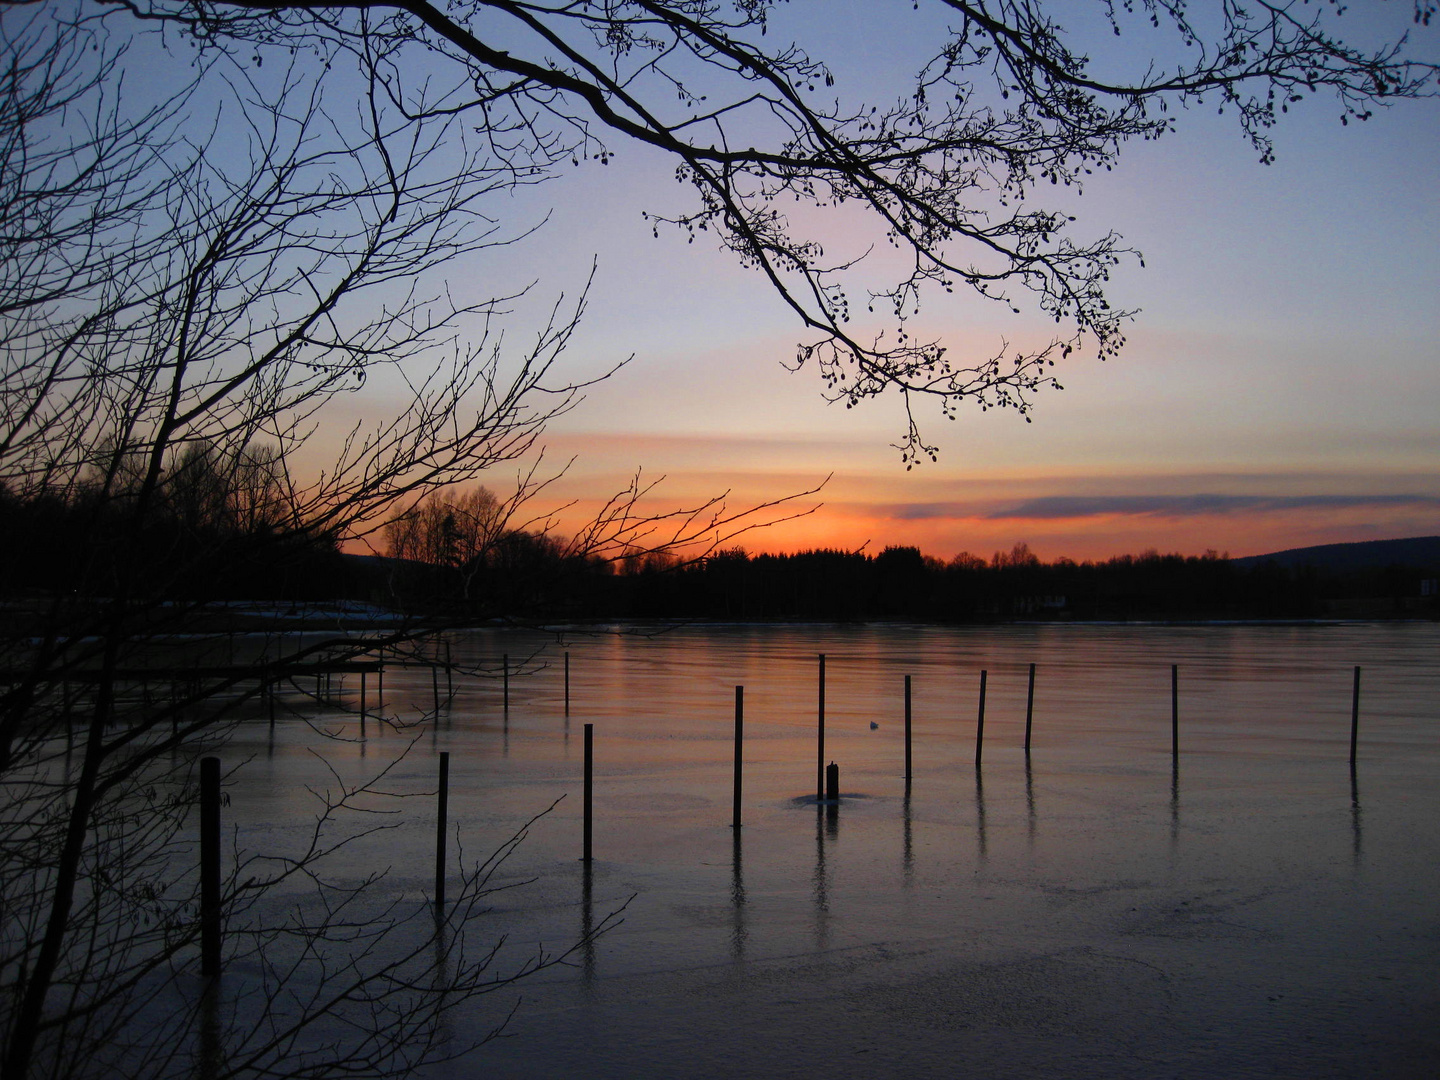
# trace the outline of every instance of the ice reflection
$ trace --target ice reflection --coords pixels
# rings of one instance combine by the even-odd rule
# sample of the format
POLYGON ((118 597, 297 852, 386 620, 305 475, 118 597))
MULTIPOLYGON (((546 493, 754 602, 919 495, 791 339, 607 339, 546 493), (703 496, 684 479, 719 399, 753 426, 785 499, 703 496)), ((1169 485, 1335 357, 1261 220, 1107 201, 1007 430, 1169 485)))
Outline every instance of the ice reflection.
MULTIPOLYGON (((453 960, 452 940, 448 921, 442 908, 436 906, 433 910, 434 926, 432 938, 434 982, 439 985, 448 985, 452 982, 454 969, 453 960)), ((454 1036, 450 1014, 446 1012, 441 1015, 436 1036, 440 1045, 448 1045, 454 1036)))
MULTIPOLYGON (((570 641, 570 713, 605 731, 604 783, 594 822, 605 852, 601 883, 642 896, 597 962, 591 872, 573 875, 581 828, 578 729, 572 746, 560 660, 512 683, 507 716, 499 679, 470 680, 463 672, 535 649, 516 632, 454 635, 457 698, 436 714, 427 668, 386 670, 384 709, 393 717, 438 719, 392 779, 395 789, 427 788, 438 750, 466 764, 451 807, 474 850, 566 792, 571 796, 532 832, 505 873, 523 883, 481 930, 551 947, 582 941, 574 966, 527 985, 512 1039, 488 1047, 468 1076, 549 1077, 597 1055, 588 1075, 798 1075, 816 1066, 818 1042, 856 1033, 883 1047, 891 1017, 929 1015, 947 1053, 1012 1053, 1034 1034, 1110 1063, 1140 1044, 1151 1061, 1198 1051, 1207 1075, 1242 1075, 1260 1062, 1288 1075, 1314 1074, 1307 1036, 1331 1040, 1315 1054, 1366 1044, 1361 1019, 1380 1025, 1390 1046, 1419 1045, 1397 1026, 1435 966, 1413 928, 1430 924, 1440 884, 1440 737, 1434 725, 1434 687, 1440 684, 1440 627, 693 627, 649 639, 597 636, 570 641), (1364 800, 1351 772, 1348 823, 1342 818, 1354 663, 1365 663, 1364 800), (730 830, 734 686, 746 685, 745 840, 730 830), (816 953, 844 954, 847 980, 895 991, 873 1011, 813 978, 816 953), (1165 731, 1171 664, 1185 669, 1185 791, 1165 731), (915 677, 913 790, 903 782, 903 728, 893 721, 900 675, 915 677), (851 796, 835 807, 812 802, 811 764, 841 761, 851 796), (973 692, 987 670, 985 766, 970 783, 979 724, 973 692), (817 759, 817 657, 826 654, 825 757, 817 759), (734 991, 735 1012, 757 1023, 706 1026, 716 996, 734 991), (1024 748, 1027 708, 1045 760, 1043 783, 1024 748), (1164 971, 1166 994, 1127 990, 1139 972, 1164 971), (1337 1002, 1313 1022, 1290 1002, 1337 1002), (1248 1001, 1271 1002, 1268 1013, 1233 1022, 1248 1001), (1029 664, 1045 667, 1042 693, 1029 697, 1029 664), (979 861, 984 887, 969 890, 979 861)), ((233 794, 245 847, 258 850, 307 812, 313 730, 282 707, 272 741, 262 709, 234 752, 256 760, 233 794)), ((378 862, 413 880, 422 873, 409 804, 379 855, 354 858, 357 876, 378 862)), ((347 777, 359 770, 359 743, 328 744, 325 761, 347 777)), ((913 1075, 981 1073, 968 1057, 949 1072, 938 1047, 913 1075)), ((367 765, 374 772, 405 739, 371 740, 367 765)), ((1005 1076, 1046 1075, 1055 1063, 1030 1059, 1005 1076)))
POLYGON ((983 771, 978 762, 975 767, 975 796, 977 841, 978 845, 977 856, 982 863, 986 860, 988 855, 986 817, 986 806, 984 792, 983 771))
POLYGON ((746 898, 742 862, 742 840, 740 830, 733 832, 732 843, 731 903, 732 909, 731 948, 732 957, 737 961, 744 959, 745 948, 748 937, 745 914, 746 898))
POLYGON ((815 915, 814 946, 816 951, 822 953, 828 949, 829 943, 830 906, 829 901, 829 878, 826 866, 826 845, 827 833, 832 840, 838 831, 838 805, 821 805, 817 801, 815 863, 812 882, 815 915))
POLYGON ((911 802, 911 784, 907 781, 902 806, 902 883, 904 888, 909 889, 913 886, 913 848, 911 802))
POLYGON ((1352 861, 1357 870, 1362 860, 1362 836, 1361 819, 1362 813, 1358 785, 1358 777, 1355 763, 1351 762, 1350 769, 1351 818, 1352 830, 1352 861))
MULTIPOLYGON (((1033 781, 1033 773, 1030 756, 1027 749, 1024 759, 1025 786, 1027 814, 1027 846, 1033 850, 1036 832, 1036 810, 1033 781)), ((1033 684, 1033 664, 1031 678, 1033 684)))
POLYGON ((1179 768, 1178 761, 1172 757, 1170 796, 1170 842, 1172 850, 1178 845, 1180 818, 1180 807, 1179 768))
POLYGON ((580 918, 580 929, 582 982, 587 990, 592 989, 596 971, 595 928, 592 904, 592 865, 587 861, 582 866, 580 918))
POLYGON ((221 1034, 220 1009, 221 983, 218 978, 208 978, 205 982, 200 994, 198 1034, 199 1048, 196 1072, 197 1080, 216 1080, 227 1072, 221 1034))

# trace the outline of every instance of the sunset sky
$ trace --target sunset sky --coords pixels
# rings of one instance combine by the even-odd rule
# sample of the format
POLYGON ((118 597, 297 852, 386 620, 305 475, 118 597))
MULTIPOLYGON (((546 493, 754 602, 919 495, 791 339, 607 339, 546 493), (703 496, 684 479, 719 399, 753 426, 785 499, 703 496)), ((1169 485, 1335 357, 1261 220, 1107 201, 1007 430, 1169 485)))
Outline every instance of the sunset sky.
MULTIPOLYGON (((1341 126, 1335 103, 1312 99, 1276 129, 1277 163, 1264 167, 1230 118, 1196 110, 1180 114, 1177 135, 1125 148, 1115 172, 1096 177, 1082 197, 1041 203, 1071 207, 1082 238, 1117 229, 1146 259, 1119 269, 1111 299, 1139 310, 1119 359, 1073 358, 1059 374, 1066 390, 1042 395, 1029 425, 1012 411, 962 409, 956 422, 922 414, 923 433, 940 447, 940 461, 907 471, 892 445, 904 432, 898 401, 880 400, 851 411, 824 403, 815 373, 782 369, 806 335, 764 283, 715 246, 666 232, 654 238, 641 211, 687 206, 672 163, 616 143, 617 157, 512 200, 517 220, 555 209, 537 238, 473 270, 472 285, 494 289, 535 281, 536 309, 582 285, 594 257, 600 266, 585 321, 566 362, 581 376, 632 354, 635 359, 549 432, 547 458, 577 460, 552 494, 589 504, 641 466, 677 504, 729 489, 732 506, 767 499, 830 479, 814 515, 743 539, 751 551, 913 544, 942 559, 964 550, 986 554, 1024 540, 1043 558, 1096 558, 1149 548, 1195 554, 1211 548, 1238 556, 1313 544, 1440 533, 1440 199, 1440 102, 1403 102, 1364 124, 1341 126)), ((801 4, 786 24, 835 67, 840 93, 898 89, 923 49, 925 27, 905 24, 911 5, 896 5, 889 35, 815 19, 815 6, 801 4)), ((1033 307, 1020 314, 962 297, 930 302, 916 327, 974 355, 1046 338, 1049 326, 1033 307)), ((1432 54, 1440 30, 1421 37, 1432 54)))

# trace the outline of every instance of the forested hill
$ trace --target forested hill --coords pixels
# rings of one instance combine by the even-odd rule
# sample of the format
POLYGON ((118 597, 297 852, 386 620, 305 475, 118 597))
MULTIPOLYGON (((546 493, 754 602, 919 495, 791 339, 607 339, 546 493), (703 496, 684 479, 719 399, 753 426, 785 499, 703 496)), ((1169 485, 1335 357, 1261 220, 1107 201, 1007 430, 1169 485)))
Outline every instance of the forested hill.
POLYGON ((1263 555, 1244 557, 1231 560, 1237 567, 1250 567, 1270 561, 1289 568, 1310 567, 1332 571, 1353 571, 1398 566, 1428 567, 1434 570, 1440 569, 1440 536, 1407 538, 1332 544, 1290 549, 1263 555))

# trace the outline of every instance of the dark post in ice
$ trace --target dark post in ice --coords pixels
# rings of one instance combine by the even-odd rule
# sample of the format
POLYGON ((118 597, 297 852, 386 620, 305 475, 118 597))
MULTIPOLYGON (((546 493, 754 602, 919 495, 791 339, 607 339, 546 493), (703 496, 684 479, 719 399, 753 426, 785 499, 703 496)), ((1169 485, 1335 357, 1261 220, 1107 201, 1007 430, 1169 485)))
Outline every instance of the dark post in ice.
POLYGON ((1171 673, 1172 728, 1172 761, 1178 763, 1178 665, 1172 664, 1171 673))
POLYGON ((908 783, 912 777, 912 676, 907 674, 904 678, 904 742, 905 764, 904 778, 908 783))
POLYGON ((825 789, 825 702, 826 678, 825 667, 826 659, 825 654, 819 654, 818 661, 818 741, 817 764, 817 799, 823 798, 825 789))
POLYGON ((980 677, 980 683, 977 728, 975 763, 977 767, 981 764, 983 747, 983 737, 988 670, 981 670, 980 677))
POLYGON ((734 768, 732 828, 738 830, 741 826, 742 767, 743 727, 743 686, 736 685, 735 692, 734 721, 735 725, 734 742, 734 768))
POLYGON ((592 806, 593 784, 593 723, 584 724, 583 810, 582 861, 588 865, 592 860, 592 806))
POLYGON ((449 752, 442 751, 439 755, 439 770, 437 800, 436 853, 435 868, 435 901, 437 912, 443 910, 445 899, 446 855, 446 843, 448 808, 448 790, 449 752))
POLYGON ((1361 666, 1355 665, 1353 673, 1352 706, 1352 714, 1349 762, 1353 767, 1356 763, 1357 757, 1359 704, 1361 675, 1361 666))
POLYGON ((831 762, 826 768, 825 800, 837 803, 840 797, 839 790, 839 769, 838 764, 831 762))
POLYGON ((200 760, 200 847, 201 893, 200 902, 201 974, 207 977, 218 977, 221 969, 220 806, 220 760, 216 757, 205 757, 200 760))
POLYGON ((1036 665, 1030 662, 1029 667, 1025 732, 1024 749, 1027 757, 1031 748, 1031 737, 1036 665))

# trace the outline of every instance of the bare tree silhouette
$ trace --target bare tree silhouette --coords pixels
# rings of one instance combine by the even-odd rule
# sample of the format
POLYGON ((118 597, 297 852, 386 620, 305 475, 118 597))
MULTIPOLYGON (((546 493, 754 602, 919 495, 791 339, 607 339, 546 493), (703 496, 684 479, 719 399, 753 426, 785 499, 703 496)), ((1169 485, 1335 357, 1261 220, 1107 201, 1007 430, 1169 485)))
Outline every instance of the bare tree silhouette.
MULTIPOLYGON (((1433 94, 1434 65, 1407 58, 1404 40, 1366 51, 1335 34, 1333 5, 1225 4, 1202 22, 1177 0, 1098 5, 1117 33, 1147 22, 1169 35, 1128 74, 1099 74, 1039 0, 929 0, 953 21, 933 55, 916 58, 913 92, 891 105, 843 101, 823 60, 768 30, 773 6, 763 0, 622 0, 618 2, 205 0, 17 1, 0 10, 0 512, 64 557, 63 585, 16 589, 6 610, 0 722, 0 1067, 7 1077, 203 1073, 214 1076, 387 1074, 445 1051, 435 1036, 447 1011, 548 961, 506 966, 465 932, 484 902, 492 860, 471 867, 438 935, 366 882, 333 882, 321 874, 339 810, 383 796, 379 783, 341 783, 320 802, 315 843, 281 864, 239 863, 226 888, 230 949, 257 970, 257 994, 239 1005, 188 992, 197 888, 187 841, 195 758, 220 744, 269 679, 322 656, 344 662, 420 638, 433 623, 258 644, 245 655, 210 664, 205 583, 240 566, 302 565, 425 507, 428 493, 534 457, 546 424, 575 406, 586 387, 560 370, 586 297, 559 298, 519 350, 501 339, 509 311, 526 294, 457 299, 443 279, 447 262, 505 248, 527 232, 505 226, 496 201, 631 141, 669 154, 694 203, 652 224, 713 237, 764 278, 810 331, 794 362, 817 365, 829 396, 850 406, 882 392, 1028 410, 1058 360, 1082 345, 1113 354, 1128 314, 1107 296, 1109 272, 1128 252, 1118 235, 1074 239, 1068 216, 1035 205, 1038 186, 1074 186, 1113 163, 1126 141, 1167 135, 1181 106, 1218 101, 1268 161, 1270 127, 1298 97, 1328 93, 1348 121, 1391 99, 1433 94), (1061 328, 1051 343, 970 363, 907 330, 923 298, 958 288, 1013 306, 1027 300, 1061 328), (851 319, 856 258, 828 255, 802 207, 858 208, 904 267, 863 301, 892 321, 887 333, 862 338, 851 319), (336 437, 313 469, 296 464, 329 434, 330 407, 366 385, 383 385, 391 410, 336 437), (135 691, 146 671, 189 664, 194 676, 153 700, 135 691), (311 879, 320 906, 275 918, 276 888, 311 879), (147 105, 135 82, 145 65, 189 72, 147 105)), ((635 558, 706 549, 791 510, 789 502, 731 511, 722 497, 661 515, 648 509, 652 486, 639 477, 566 541, 566 551, 635 558)), ((908 464, 934 452, 912 414, 899 446, 908 464)), ((544 490, 544 476, 520 464, 517 500, 544 490)))
MULTIPOLYGON (((695 198, 689 211, 652 214, 653 225, 711 236, 767 281, 813 335, 799 344, 794 364, 818 366, 828 397, 850 406, 891 389, 910 400, 935 397, 948 417, 962 401, 1029 411, 1035 391, 1055 384, 1054 363, 1084 346, 1104 357, 1121 348, 1128 312, 1107 294, 1111 270, 1133 253, 1116 233, 1078 238, 1068 213, 1043 208, 1040 193, 1053 186, 1074 188, 1112 165, 1126 142, 1168 136, 1183 109, 1204 103, 1232 113, 1263 163, 1274 158, 1270 129, 1291 106, 1308 97, 1327 95, 1347 123, 1392 100, 1434 95, 1436 64, 1410 57, 1406 35, 1372 48, 1349 45, 1340 31, 1344 5, 1277 0, 1199 10, 1181 0, 1099 1, 1076 8, 1035 0, 917 0, 913 6, 948 20, 932 53, 915 56, 910 93, 894 103, 848 100, 829 65, 783 33, 767 35, 778 9, 770 0, 637 0, 555 3, 514 0, 341 0, 96 0, 185 32, 201 48, 252 58, 311 49, 328 64, 356 61, 416 123, 438 114, 467 116, 494 156, 529 176, 640 144, 666 153, 695 198), (1041 347, 1017 350, 1003 343, 980 363, 955 357, 942 342, 914 338, 907 328, 925 295, 970 291, 1018 311, 1024 302, 1060 329, 1041 347), (890 318, 888 331, 863 338, 852 315, 863 254, 827 254, 813 208, 844 206, 849 224, 868 222, 871 247, 898 251, 900 268, 886 284, 864 287, 863 305, 890 318), (1135 43, 1126 60, 1091 61, 1061 18, 1123 36, 1135 43)), ((936 454, 911 415, 900 447, 907 463, 936 454)), ((898 15, 877 4, 846 9, 884 36, 898 15)), ((1431 0, 1414 0, 1414 23, 1428 26, 1435 9, 1431 0)))
MULTIPOLYGON (((137 46, 86 7, 12 5, 0 13, 0 509, 32 564, 4 607, 0 713, 0 1068, 6 1076, 389 1075, 464 1047, 436 1040, 448 1012, 566 955, 503 956, 475 930, 496 868, 525 830, 470 867, 437 923, 425 897, 402 898, 376 880, 327 876, 332 855, 368 835, 340 828, 341 817, 393 797, 382 780, 341 780, 319 798, 312 842, 291 853, 236 854, 224 893, 229 961, 250 971, 243 993, 194 992, 199 888, 192 842, 196 760, 218 748, 275 683, 322 660, 341 664, 422 639, 436 624, 420 620, 378 628, 362 616, 325 634, 258 635, 219 651, 230 624, 209 605, 217 580, 249 565, 264 574, 325 564, 342 540, 367 537, 425 493, 525 459, 516 506, 545 486, 534 462, 546 424, 576 405, 586 384, 564 378, 557 363, 584 309, 584 297, 557 300, 524 349, 502 348, 500 326, 517 295, 456 302, 440 274, 447 261, 514 241, 486 217, 485 202, 538 179, 550 155, 541 147, 529 164, 475 147, 466 118, 430 108, 417 120, 389 95, 377 52, 353 38, 354 57, 368 72, 357 97, 326 90, 323 67, 297 62, 262 74, 203 54, 184 85, 153 104, 132 108, 122 77, 137 46), (385 380, 390 413, 334 437, 320 467, 295 467, 306 443, 326 437, 326 408, 374 380, 385 380), (306 882, 304 901, 280 902, 306 882)), ((731 511, 722 498, 656 517, 637 511, 633 487, 583 534, 595 550, 631 546, 661 521, 677 543, 705 545, 790 510, 785 503, 731 511)))

